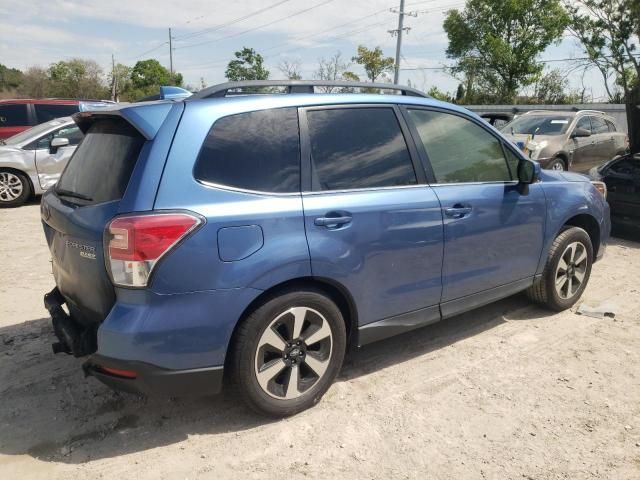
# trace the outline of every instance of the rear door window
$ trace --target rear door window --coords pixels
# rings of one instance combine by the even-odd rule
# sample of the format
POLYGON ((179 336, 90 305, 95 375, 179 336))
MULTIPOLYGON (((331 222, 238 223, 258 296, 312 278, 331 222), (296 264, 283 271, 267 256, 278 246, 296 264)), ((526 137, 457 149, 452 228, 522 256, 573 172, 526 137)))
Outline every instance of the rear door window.
POLYGON ((300 150, 297 108, 282 108, 237 114, 221 118, 214 123, 203 145, 195 164, 194 173, 195 178, 200 181, 247 190, 278 193, 300 192, 300 150))
POLYGON ((145 140, 140 133, 124 120, 113 118, 96 120, 86 133, 84 139, 79 145, 63 173, 56 188, 60 195, 64 196, 64 191, 74 193, 91 203, 99 203, 122 199, 133 170, 145 140))
POLYGON ((35 104, 34 106, 38 123, 46 122, 57 118, 70 116, 79 111, 79 105, 74 105, 35 104))
POLYGON ((309 127, 312 167, 312 186, 315 191, 373 188, 412 185, 418 183, 406 142, 395 114, 392 108, 341 108, 334 109, 308 110, 306 114, 309 127))
POLYGON ((30 125, 28 117, 27 105, 23 104, 9 104, 7 105, 0 105, 0 127, 5 127, 26 126, 30 125))
POLYGON ((613 122, 606 120, 605 120, 608 127, 609 132, 617 132, 615 124, 613 122))

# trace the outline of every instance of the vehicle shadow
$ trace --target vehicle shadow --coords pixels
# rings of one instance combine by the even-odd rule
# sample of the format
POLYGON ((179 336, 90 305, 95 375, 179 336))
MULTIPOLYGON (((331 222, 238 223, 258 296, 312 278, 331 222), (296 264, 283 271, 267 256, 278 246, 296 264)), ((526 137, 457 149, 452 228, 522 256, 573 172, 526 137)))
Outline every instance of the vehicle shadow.
MULTIPOLYGON (((195 434, 215 434, 250 430, 275 421, 257 415, 246 409, 233 393, 228 391, 217 397, 186 399, 144 398, 112 391, 93 379, 84 379, 80 368, 82 359, 52 354, 50 345, 54 339, 48 319, 39 319, 0 329, 0 424, 4 427, 0 439, 0 454, 13 455, 27 454, 40 460, 78 464, 101 458, 108 458, 177 443, 195 434)), ((443 348, 512 320, 538 319, 552 313, 530 303, 523 295, 517 295, 476 310, 412 332, 370 345, 349 353, 337 382, 344 382, 443 348)))

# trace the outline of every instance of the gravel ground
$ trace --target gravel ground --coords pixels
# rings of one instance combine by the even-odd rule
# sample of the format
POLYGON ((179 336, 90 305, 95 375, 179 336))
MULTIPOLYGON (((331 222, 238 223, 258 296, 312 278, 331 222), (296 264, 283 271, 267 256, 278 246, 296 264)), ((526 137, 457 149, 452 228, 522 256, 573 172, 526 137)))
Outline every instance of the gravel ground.
POLYGON ((615 312, 615 317, 591 318, 568 311, 556 315, 529 303, 523 294, 414 332, 375 344, 350 355, 339 379, 315 408, 286 420, 270 421, 249 413, 231 394, 194 400, 143 399, 110 391, 93 379, 82 378, 81 359, 51 354, 52 333, 41 296, 53 286, 48 253, 39 222, 39 209, 36 203, 17 209, 0 211, 0 478, 58 479, 111 478, 159 479, 282 478, 348 478, 371 479, 405 478, 580 479, 640 479, 640 244, 628 239, 613 238, 604 259, 595 265, 583 303, 615 312))

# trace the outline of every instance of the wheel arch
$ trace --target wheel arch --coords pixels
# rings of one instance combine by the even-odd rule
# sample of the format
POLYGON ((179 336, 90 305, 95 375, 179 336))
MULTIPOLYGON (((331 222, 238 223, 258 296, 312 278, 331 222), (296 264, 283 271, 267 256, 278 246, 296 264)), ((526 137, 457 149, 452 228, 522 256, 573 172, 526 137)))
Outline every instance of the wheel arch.
POLYGON ((566 170, 568 170, 570 165, 570 162, 568 153, 564 151, 559 151, 561 152, 557 152, 555 156, 553 157, 558 158, 564 162, 566 170))
POLYGON ((595 217, 587 213, 582 213, 570 217, 563 225, 559 232, 557 232, 556 237, 562 230, 573 226, 581 228, 586 231, 590 238, 592 243, 594 258, 597 256, 600 245, 600 226, 595 217))
POLYGON ((325 294, 336 303, 342 314, 347 332, 347 349, 357 343, 357 333, 358 321, 356 305, 354 300, 347 288, 343 285, 331 279, 323 277, 308 276, 295 278, 282 282, 271 287, 259 294, 244 310, 235 325, 229 340, 229 347, 225 359, 225 367, 231 356, 229 352, 233 347, 238 329, 250 314, 254 310, 274 296, 284 292, 299 289, 310 289, 319 290, 325 294))

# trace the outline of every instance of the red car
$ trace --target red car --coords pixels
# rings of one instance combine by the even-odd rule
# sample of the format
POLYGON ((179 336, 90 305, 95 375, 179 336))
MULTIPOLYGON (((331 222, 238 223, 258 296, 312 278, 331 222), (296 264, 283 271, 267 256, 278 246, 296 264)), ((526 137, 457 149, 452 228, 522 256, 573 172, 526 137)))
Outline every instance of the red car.
POLYGON ((0 140, 10 137, 33 126, 61 117, 69 116, 77 112, 106 106, 113 102, 103 101, 80 100, 66 99, 13 99, 11 100, 0 100, 0 140))

